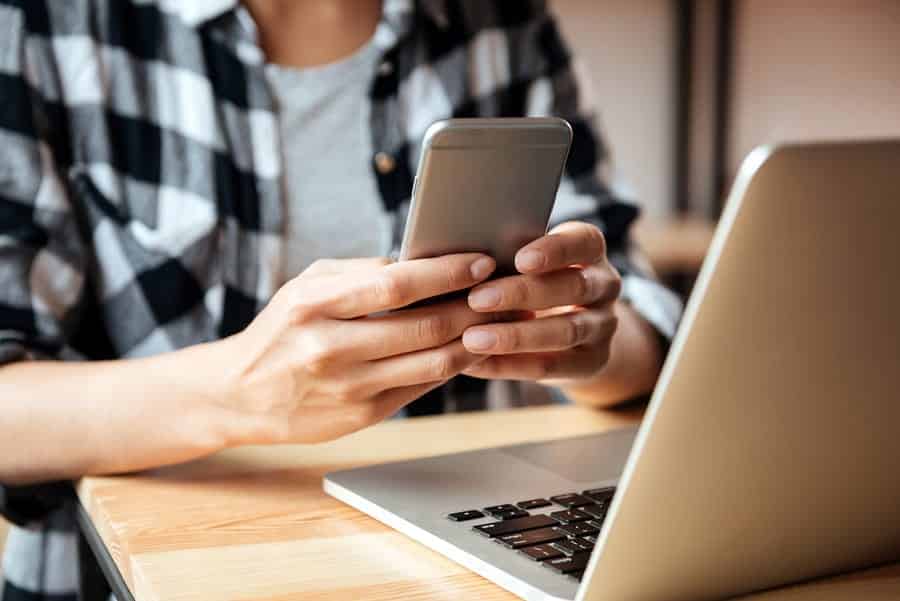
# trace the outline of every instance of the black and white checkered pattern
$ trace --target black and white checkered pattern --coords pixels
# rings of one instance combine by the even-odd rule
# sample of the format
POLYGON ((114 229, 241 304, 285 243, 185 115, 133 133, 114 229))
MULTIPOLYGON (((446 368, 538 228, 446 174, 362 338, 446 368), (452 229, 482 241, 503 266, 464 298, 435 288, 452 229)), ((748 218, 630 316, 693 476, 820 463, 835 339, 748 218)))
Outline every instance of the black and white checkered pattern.
MULTIPOLYGON (((0 364, 36 358, 97 360, 151 355, 226 336, 243 329, 272 296, 280 279, 284 224, 281 156, 276 107, 265 78, 265 63, 251 19, 236 0, 0 0, 0 364)), ((601 177, 608 157, 581 102, 569 51, 541 0, 387 0, 374 40, 384 55, 371 91, 373 147, 393 157, 394 169, 372 167, 385 208, 393 213, 400 233, 424 130, 438 118, 552 115, 568 118, 576 133, 554 219, 588 219, 603 227, 615 262, 625 275, 625 294, 665 336, 673 334, 680 305, 651 279, 641 277, 627 258, 627 230, 638 211, 615 198, 601 177)), ((75 598, 71 535, 46 524, 37 530, 12 532, 6 562, 5 601, 75 598)))

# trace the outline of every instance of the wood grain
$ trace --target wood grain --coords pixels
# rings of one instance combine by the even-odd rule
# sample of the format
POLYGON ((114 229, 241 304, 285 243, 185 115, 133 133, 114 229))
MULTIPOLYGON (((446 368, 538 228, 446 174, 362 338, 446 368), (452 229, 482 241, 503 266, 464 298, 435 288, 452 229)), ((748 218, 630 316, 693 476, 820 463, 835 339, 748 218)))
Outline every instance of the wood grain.
MULTIPOLYGON (((323 494, 321 480, 327 471, 395 460, 598 432, 639 421, 642 411, 593 411, 576 407, 542 407, 516 410, 391 421, 332 443, 312 446, 252 447, 230 450, 192 463, 130 476, 84 478, 78 485, 78 494, 137 601, 188 601, 217 599, 264 601, 363 599, 412 601, 474 599, 490 601, 512 601, 515 597, 404 536, 323 494)), ((900 566, 767 593, 759 601, 900 599, 900 566)))
POLYGON ((269 600, 296 599, 514 599, 511 595, 424 547, 322 493, 322 476, 329 471, 374 463, 595 432, 632 424, 640 418, 641 410, 602 412, 573 407, 543 407, 508 411, 390 421, 332 443, 310 446, 252 447, 231 450, 191 463, 130 476, 85 478, 79 484, 78 493, 137 601, 213 599, 269 600))

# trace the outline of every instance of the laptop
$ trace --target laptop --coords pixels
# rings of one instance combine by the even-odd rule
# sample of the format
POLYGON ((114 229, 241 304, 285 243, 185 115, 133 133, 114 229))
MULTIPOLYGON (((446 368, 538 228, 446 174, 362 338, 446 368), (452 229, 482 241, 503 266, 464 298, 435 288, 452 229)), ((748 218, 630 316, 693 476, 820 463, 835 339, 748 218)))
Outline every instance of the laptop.
POLYGON ((640 427, 581 437, 426 458, 332 473, 324 478, 325 491, 527 600, 669 601, 719 599, 900 559, 900 141, 769 146, 753 150, 741 167, 678 332, 640 427))

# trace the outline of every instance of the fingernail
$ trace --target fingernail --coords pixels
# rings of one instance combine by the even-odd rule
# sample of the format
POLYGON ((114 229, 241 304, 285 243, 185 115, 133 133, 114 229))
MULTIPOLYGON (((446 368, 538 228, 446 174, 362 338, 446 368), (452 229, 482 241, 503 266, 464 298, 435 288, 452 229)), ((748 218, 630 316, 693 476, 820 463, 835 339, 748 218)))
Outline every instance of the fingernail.
POLYGON ((470 271, 474 279, 478 281, 485 279, 492 273, 495 267, 495 264, 494 260, 488 257, 482 257, 473 262, 470 267, 470 271))
POLYGON ((540 269, 545 263, 545 258, 544 254, 538 251, 528 250, 530 251, 525 251, 518 255, 515 260, 517 268, 521 271, 534 271, 540 269))
POLYGON ((499 292, 492 288, 484 288, 470 293, 468 300, 470 307, 475 310, 488 310, 500 304, 501 296, 499 292))
POLYGON ((490 332, 483 330, 467 330, 463 336, 463 344, 468 349, 479 351, 488 350, 496 345, 498 340, 496 335, 490 332))

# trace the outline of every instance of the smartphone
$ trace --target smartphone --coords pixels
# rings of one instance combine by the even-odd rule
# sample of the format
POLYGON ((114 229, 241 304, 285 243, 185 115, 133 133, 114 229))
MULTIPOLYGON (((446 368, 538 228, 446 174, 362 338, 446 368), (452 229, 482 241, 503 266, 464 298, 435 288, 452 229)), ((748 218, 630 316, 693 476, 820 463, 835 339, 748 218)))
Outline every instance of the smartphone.
POLYGON ((514 256, 523 246, 545 234, 572 140, 572 128, 566 120, 555 118, 479 118, 438 121, 425 134, 400 253, 400 261, 464 252, 483 252, 493 257, 498 263, 497 275, 515 273, 514 256))

